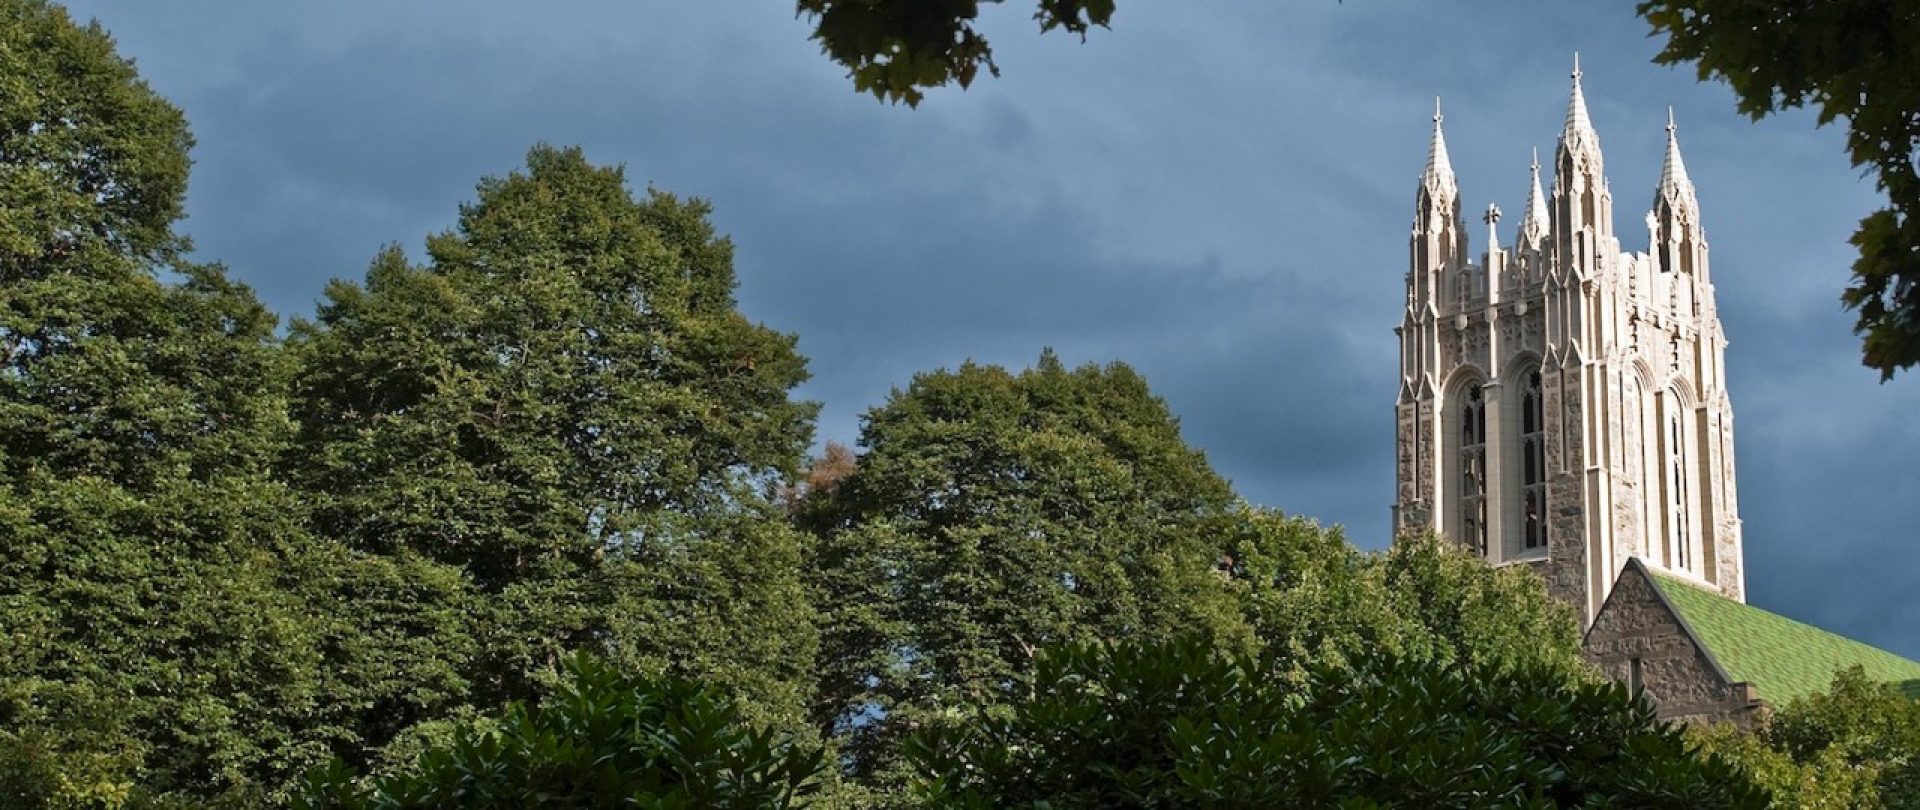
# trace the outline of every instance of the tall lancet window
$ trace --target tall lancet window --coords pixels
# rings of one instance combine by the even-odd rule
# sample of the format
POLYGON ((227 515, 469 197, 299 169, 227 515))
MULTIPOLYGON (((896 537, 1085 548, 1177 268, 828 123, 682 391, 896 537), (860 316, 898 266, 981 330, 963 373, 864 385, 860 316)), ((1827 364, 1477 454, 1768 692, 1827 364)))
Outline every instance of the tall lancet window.
POLYGON ((1691 570, 1691 545, 1686 452, 1684 423, 1676 398, 1668 414, 1667 436, 1668 450, 1667 457, 1668 521, 1673 558, 1676 567, 1683 570, 1691 570))
POLYGON ((1527 375, 1521 397, 1521 441, 1522 547, 1526 550, 1544 549, 1547 545, 1546 524, 1546 470, 1544 444, 1544 421, 1542 379, 1539 370, 1534 370, 1527 375))
POLYGON ((1481 384, 1471 383, 1462 392, 1462 405, 1460 410, 1459 457, 1461 491, 1460 508, 1460 539, 1484 556, 1487 551, 1486 433, 1485 406, 1481 384))

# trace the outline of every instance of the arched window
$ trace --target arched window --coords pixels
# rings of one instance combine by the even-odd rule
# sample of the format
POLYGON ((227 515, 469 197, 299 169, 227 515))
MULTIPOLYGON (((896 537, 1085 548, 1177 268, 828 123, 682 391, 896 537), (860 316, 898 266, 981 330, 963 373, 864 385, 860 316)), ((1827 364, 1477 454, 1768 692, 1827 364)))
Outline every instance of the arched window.
POLYGON ((1521 398, 1521 459, 1522 547, 1526 550, 1544 549, 1547 545, 1546 516, 1546 468, 1544 446, 1544 417, 1541 373, 1536 370, 1529 373, 1525 381, 1521 398))
POLYGON ((1684 426, 1678 400, 1674 398, 1668 414, 1667 440, 1668 446, 1667 460, 1668 510, 1669 537, 1676 567, 1683 570, 1691 570, 1691 549, 1689 500, 1687 496, 1687 458, 1684 426))
POLYGON ((1460 539, 1484 556, 1487 552, 1486 433, 1485 405, 1481 384, 1471 383, 1463 390, 1459 434, 1459 457, 1461 492, 1460 505, 1460 539))

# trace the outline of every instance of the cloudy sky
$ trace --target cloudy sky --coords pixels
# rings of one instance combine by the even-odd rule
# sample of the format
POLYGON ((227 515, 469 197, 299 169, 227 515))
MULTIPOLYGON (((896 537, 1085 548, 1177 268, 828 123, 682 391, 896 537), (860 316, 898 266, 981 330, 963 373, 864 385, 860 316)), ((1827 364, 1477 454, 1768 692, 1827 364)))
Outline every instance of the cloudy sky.
POLYGON ((307 315, 329 277, 358 278, 380 245, 398 242, 417 254, 426 234, 447 228, 480 177, 512 171, 533 143, 580 144, 594 161, 626 164, 631 182, 708 198, 737 246, 740 300, 748 315, 798 335, 815 375, 802 394, 824 403, 820 437, 852 442, 860 413, 917 372, 974 360, 1022 367, 1051 345, 1069 362, 1124 360, 1141 370, 1181 417, 1184 430, 1248 500, 1344 525, 1358 544, 1377 548, 1388 536, 1395 356, 1407 227, 1435 95, 1445 98, 1447 136, 1467 207, 1522 210, 1530 148, 1550 154, 1565 111, 1570 55, 1579 50, 1622 232, 1632 250, 1653 195, 1670 103, 1703 209, 1726 330, 1752 603, 1920 658, 1920 538, 1912 506, 1920 501, 1920 373, 1885 385, 1858 364, 1850 317, 1836 303, 1851 260, 1846 238, 1878 197, 1843 158, 1841 133, 1796 113, 1754 124, 1735 114, 1729 90, 1650 63, 1657 45, 1622 4, 1337 3, 1125 0, 1111 30, 1077 38, 1036 33, 1028 0, 985 9, 1003 78, 932 95, 916 110, 855 95, 784 0, 662 0, 314 2, 86 0, 71 8, 109 28, 154 88, 185 109, 199 141, 187 223, 203 258, 224 261, 284 316, 307 315))

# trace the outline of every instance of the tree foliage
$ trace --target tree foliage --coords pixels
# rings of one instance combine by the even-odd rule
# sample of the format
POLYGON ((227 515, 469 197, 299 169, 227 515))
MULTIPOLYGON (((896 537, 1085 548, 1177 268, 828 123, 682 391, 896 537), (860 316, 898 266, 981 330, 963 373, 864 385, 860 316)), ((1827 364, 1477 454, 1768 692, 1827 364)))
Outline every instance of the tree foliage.
POLYGON ((750 493, 742 491, 795 470, 809 437, 813 406, 787 398, 806 373, 792 338, 750 323, 734 309, 731 245, 713 234, 706 204, 655 191, 643 202, 630 197, 620 170, 591 166, 577 149, 534 148, 526 171, 482 183, 479 201, 463 206, 457 229, 428 240, 429 266, 413 267, 396 248, 381 253, 362 284, 332 283, 316 321, 296 323, 292 345, 303 371, 294 406, 312 462, 305 474, 316 488, 340 495, 324 509, 324 526, 368 549, 406 547, 466 567, 482 588, 499 590, 551 559, 579 562, 610 548, 645 544, 647 522, 666 509, 690 515, 725 510, 750 493))
MULTIPOLYGON (((349 561, 328 557, 305 531, 303 502, 271 469, 290 435, 284 399, 289 369, 274 337, 275 318, 219 267, 187 264, 178 257, 186 242, 173 231, 185 186, 189 137, 180 113, 144 85, 98 26, 79 26, 46 2, 0 1, 0 314, 0 706, 0 805, 96 806, 269 801, 300 771, 352 736, 342 720, 368 695, 335 674, 364 662, 331 643, 348 617, 364 617, 369 608, 329 609, 359 573, 349 561)), ((380 644, 359 648, 388 661, 380 644)))
POLYGON ((811 407, 785 397, 804 372, 791 338, 751 325, 733 311, 730 248, 706 224, 704 204, 658 195, 638 204, 611 173, 560 150, 535 150, 543 183, 521 175, 489 184, 456 233, 434 240, 435 266, 415 269, 390 252, 375 273, 397 291, 336 285, 341 297, 285 351, 270 313, 219 267, 188 264, 172 224, 180 212, 190 140, 179 112, 144 86, 104 33, 38 1, 0 2, 0 120, 0 594, 0 804, 20 807, 281 804, 299 773, 332 756, 371 766, 385 745, 418 746, 471 704, 508 697, 551 667, 555 650, 589 639, 634 671, 695 671, 759 699, 748 710, 798 727, 814 636, 798 572, 803 543, 757 491, 787 474, 806 443, 811 407))
POLYGON ((483 182, 453 231, 430 238, 423 267, 391 248, 376 258, 363 285, 332 283, 315 321, 296 323, 289 346, 302 371, 291 406, 299 427, 291 474, 318 497, 317 528, 363 552, 423 559, 459 570, 475 594, 472 629, 478 654, 468 671, 482 705, 518 697, 567 650, 592 644, 628 666, 699 673, 751 691, 798 722, 802 673, 813 653, 811 616, 798 575, 802 541, 763 494, 798 468, 815 406, 788 398, 806 372, 792 338, 749 322, 735 308, 730 243, 714 234, 705 203, 656 192, 634 200, 619 169, 594 166, 577 150, 541 146, 529 152, 526 170, 483 182))
POLYGON ((171 227, 181 214, 192 142, 182 112, 150 90, 138 77, 132 63, 115 52, 112 40, 97 24, 76 25, 61 8, 43 0, 7 0, 0 4, 0 280, 43 279, 71 269, 92 275, 112 266, 124 271, 172 258, 186 243, 171 227))
MULTIPOLYGON (((857 91, 873 94, 876 98, 916 106, 928 89, 954 83, 967 88, 982 68, 998 77, 989 42, 975 27, 982 0, 796 0, 797 13, 814 24, 813 37, 830 59, 847 68, 857 91)), ((1114 11, 1114 0, 1039 0, 1034 17, 1043 33, 1059 28, 1083 37, 1094 27, 1107 27, 1114 11)), ((993 5, 1003 0, 983 0, 993 5)))
POLYGON ((1838 672, 1827 691, 1800 698, 1779 709, 1756 734, 1744 735, 1725 728, 1701 733, 1702 744, 1739 762, 1776 793, 1784 807, 1815 808, 1903 808, 1920 806, 1920 703, 1889 685, 1870 680, 1859 666, 1838 672))
POLYGON ((721 695, 681 678, 637 678, 590 656, 569 656, 551 695, 539 704, 513 703, 498 717, 466 724, 446 744, 429 748, 403 773, 363 778, 339 761, 310 775, 296 808, 349 810, 459 807, 473 810, 535 808, 782 808, 800 806, 820 787, 826 764, 822 751, 750 725, 721 695))
POLYGON ((1580 671, 1580 647, 1575 618, 1567 607, 1551 599, 1538 577, 1520 567, 1492 568, 1460 547, 1433 536, 1402 536, 1386 552, 1368 553, 1353 549, 1338 529, 1325 529, 1313 521, 1264 510, 1246 510, 1224 525, 1227 565, 1255 634, 1295 678, 1314 666, 1342 667, 1356 655, 1389 654, 1413 661, 1486 668, 1537 666, 1572 674, 1580 671))
POLYGON ((1776 807, 1785 810, 1863 810, 1890 806, 1882 803, 1875 782, 1878 771, 1849 763, 1835 750, 1826 750, 1802 762, 1770 745, 1763 736, 1725 724, 1715 726, 1690 728, 1687 735, 1704 751, 1720 756, 1738 765, 1756 783, 1769 791, 1776 807))
POLYGON ((1170 642, 1074 645, 1042 655, 1032 677, 1005 691, 1003 708, 970 707, 962 722, 936 725, 918 733, 908 745, 918 799, 934 807, 1531 807, 1628 806, 1756 808, 1767 806, 1766 794, 1727 762, 1715 757, 1696 757, 1679 732, 1656 721, 1651 706, 1615 684, 1569 682, 1563 672, 1536 667, 1501 669, 1423 664, 1389 658, 1367 658, 1348 668, 1312 668, 1303 689, 1271 676, 1278 662, 1253 656, 1219 656, 1208 641, 1176 640, 1170 642))
POLYGON ((1096 638, 1164 638, 1178 630, 1206 633, 1230 645, 1247 640, 1236 606, 1214 570, 1218 546, 1203 532, 1234 503, 1230 488, 1179 435, 1177 421, 1137 374, 1121 364, 1067 369, 1049 353, 1032 369, 1017 373, 979 364, 924 374, 865 416, 858 465, 829 492, 802 507, 802 521, 821 533, 816 582, 826 630, 817 717, 828 729, 867 719, 866 733, 886 735, 946 707, 985 700, 1001 685, 1028 671, 1040 646, 1096 638))
POLYGON ((1757 119, 1785 109, 1813 106, 1822 125, 1845 118, 1849 129, 1847 148, 1852 164, 1873 173, 1891 205, 1866 217, 1850 241, 1861 251, 1842 301, 1858 313, 1856 331, 1863 339, 1862 363, 1881 372, 1883 380, 1920 361, 1920 167, 1920 89, 1911 78, 1920 71, 1920 3, 1905 0, 1645 0, 1637 10, 1667 42, 1656 60, 1664 64, 1696 63, 1700 77, 1725 79, 1739 98, 1739 110, 1757 119))

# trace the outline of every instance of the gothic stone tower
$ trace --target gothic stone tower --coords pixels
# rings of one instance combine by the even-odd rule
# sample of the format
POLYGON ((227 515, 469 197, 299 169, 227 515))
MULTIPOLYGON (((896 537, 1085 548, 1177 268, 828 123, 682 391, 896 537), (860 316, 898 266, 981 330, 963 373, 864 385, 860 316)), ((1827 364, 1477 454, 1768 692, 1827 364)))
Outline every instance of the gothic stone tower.
POLYGON ((1397 496, 1393 519, 1399 532, 1436 531, 1470 547, 1493 563, 1531 565, 1589 624, 1629 557, 1743 601, 1741 524, 1736 511, 1731 410, 1725 386, 1724 338, 1716 309, 1696 196, 1681 159, 1670 115, 1665 163, 1647 220, 1651 248, 1645 253, 1621 252, 1599 142, 1582 96, 1577 59, 1570 103, 1554 160, 1554 193, 1543 195, 1536 156, 1530 197, 1511 248, 1498 247, 1496 206, 1485 211, 1489 247, 1474 263, 1437 108, 1428 160, 1415 196, 1405 314, 1400 328, 1402 378, 1397 401, 1397 496))

